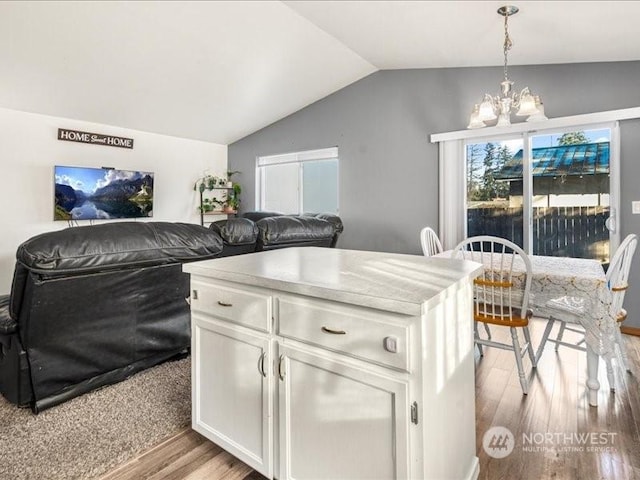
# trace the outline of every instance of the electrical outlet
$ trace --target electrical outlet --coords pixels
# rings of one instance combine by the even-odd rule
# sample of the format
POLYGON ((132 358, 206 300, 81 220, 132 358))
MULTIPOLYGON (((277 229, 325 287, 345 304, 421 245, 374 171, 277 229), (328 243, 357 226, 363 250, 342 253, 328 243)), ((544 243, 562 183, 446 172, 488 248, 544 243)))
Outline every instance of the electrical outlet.
POLYGON ((632 201, 632 213, 635 214, 640 214, 640 201, 632 201))

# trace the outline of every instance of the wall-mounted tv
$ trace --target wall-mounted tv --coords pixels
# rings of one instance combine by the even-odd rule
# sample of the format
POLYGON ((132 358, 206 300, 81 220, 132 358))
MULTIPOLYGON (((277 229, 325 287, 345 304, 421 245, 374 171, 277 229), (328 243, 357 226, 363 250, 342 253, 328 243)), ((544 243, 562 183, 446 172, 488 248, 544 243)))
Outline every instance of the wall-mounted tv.
POLYGON ((55 197, 54 220, 69 220, 119 219, 128 218, 151 217, 153 212, 153 197, 154 177, 153 173, 136 171, 120 170, 108 168, 91 168, 68 166, 55 166, 54 170, 55 186, 55 197))

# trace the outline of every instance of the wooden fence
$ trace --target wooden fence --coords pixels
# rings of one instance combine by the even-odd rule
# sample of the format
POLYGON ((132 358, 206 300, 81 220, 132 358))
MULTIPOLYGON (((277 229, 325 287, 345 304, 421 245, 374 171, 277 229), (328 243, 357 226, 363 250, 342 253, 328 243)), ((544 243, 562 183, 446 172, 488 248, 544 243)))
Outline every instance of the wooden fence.
MULTIPOLYGON (((594 258, 608 263, 609 255, 609 232, 604 224, 609 215, 609 207, 533 207, 533 255, 566 256, 581 258, 594 258)), ((519 245, 523 245, 523 208, 480 208, 468 210, 468 236, 485 235, 493 235, 508 239, 519 245)))

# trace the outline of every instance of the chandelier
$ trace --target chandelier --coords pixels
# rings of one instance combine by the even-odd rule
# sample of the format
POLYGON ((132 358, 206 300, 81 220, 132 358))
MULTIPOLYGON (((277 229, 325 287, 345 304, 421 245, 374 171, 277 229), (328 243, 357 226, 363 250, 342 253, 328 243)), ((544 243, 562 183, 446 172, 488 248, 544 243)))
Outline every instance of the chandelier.
POLYGON ((504 17, 504 42, 503 46, 504 60, 504 78, 501 84, 501 94, 494 96, 485 93, 481 103, 474 105, 467 128, 472 129, 486 127, 486 123, 498 119, 496 126, 507 126, 511 124, 510 116, 513 111, 517 110, 515 114, 519 116, 528 116, 527 121, 539 121, 548 119, 544 114, 544 106, 539 96, 534 96, 527 86, 519 92, 512 92, 513 83, 508 77, 508 52, 513 45, 508 32, 508 18, 520 10, 514 6, 508 5, 499 8, 496 12, 504 17))

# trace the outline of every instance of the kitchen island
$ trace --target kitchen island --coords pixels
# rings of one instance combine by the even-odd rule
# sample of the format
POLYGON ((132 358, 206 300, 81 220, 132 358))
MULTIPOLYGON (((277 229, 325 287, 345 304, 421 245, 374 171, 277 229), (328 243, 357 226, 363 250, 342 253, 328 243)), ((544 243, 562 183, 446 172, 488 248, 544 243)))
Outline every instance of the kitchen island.
POLYGON ((474 262, 409 255, 310 247, 282 249, 184 264, 184 271, 191 273, 193 428, 270 479, 475 479, 478 475, 475 439, 475 410, 472 305, 472 280, 481 270, 481 265, 474 262))

